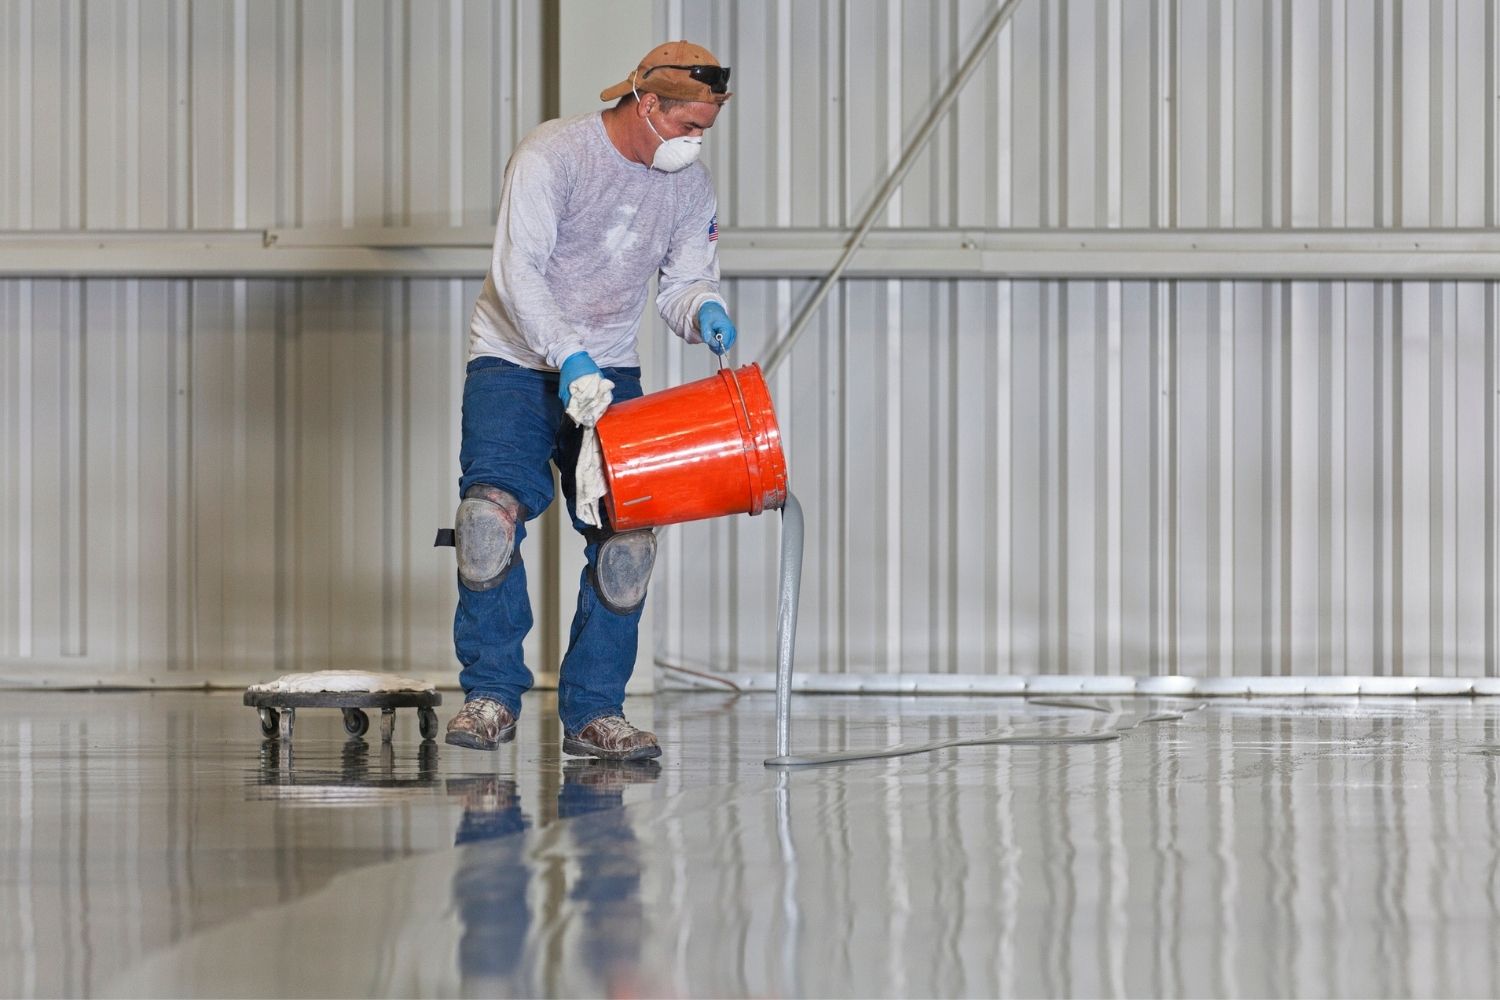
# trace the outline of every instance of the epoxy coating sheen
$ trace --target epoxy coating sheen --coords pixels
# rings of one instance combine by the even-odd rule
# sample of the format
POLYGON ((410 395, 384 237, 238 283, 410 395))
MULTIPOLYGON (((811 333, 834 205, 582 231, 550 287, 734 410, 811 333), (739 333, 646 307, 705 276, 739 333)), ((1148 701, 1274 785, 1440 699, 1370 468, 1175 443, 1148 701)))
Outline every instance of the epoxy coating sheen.
MULTIPOLYGON (((762 767, 775 738, 773 698, 671 693, 629 704, 628 714, 663 737, 663 760, 633 766, 563 759, 551 695, 529 697, 517 742, 492 755, 418 741, 415 713, 402 713, 394 746, 344 738, 336 712, 300 712, 294 746, 261 740, 254 713, 231 694, 13 694, 0 716, 0 992, 9 995, 250 996, 455 995, 1190 995, 1463 996, 1500 994, 1500 805, 1500 701, 1442 699, 1228 700, 1103 741, 959 747, 913 756, 782 772, 762 767)), ((964 738, 999 729, 1053 738, 1198 704, 1172 699, 1113 699, 1078 705, 996 698, 796 697, 792 746, 806 752, 964 738)))

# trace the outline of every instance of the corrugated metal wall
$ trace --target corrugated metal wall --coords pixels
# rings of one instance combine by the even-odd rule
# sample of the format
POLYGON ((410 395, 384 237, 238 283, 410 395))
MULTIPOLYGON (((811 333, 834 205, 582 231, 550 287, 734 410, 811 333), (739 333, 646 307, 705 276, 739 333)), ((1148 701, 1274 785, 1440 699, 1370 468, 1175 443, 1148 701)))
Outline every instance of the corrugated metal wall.
MULTIPOLYGON (((439 675, 451 672, 452 553, 431 548, 433 529, 452 522, 464 333, 479 282, 438 280, 182 281, 0 281, 0 438, 6 458, 0 515, 0 660, 12 677, 59 670, 68 677, 176 680, 272 669, 383 666, 439 675)), ((543 25, 541 0, 449 3, 261 2, 18 2, 0 7, 0 229, 191 229, 488 225, 509 150, 543 116, 543 25)))
MULTIPOLYGON (((1495 659, 1495 288, 1476 284, 988 282, 848 281, 774 381, 797 489, 810 513, 800 669, 860 673, 1485 674, 1495 659)), ((476 288, 469 281, 0 281, 0 437, 6 455, 0 526, 0 663, 130 674, 371 663, 447 670, 452 567, 427 549, 431 527, 450 518, 463 326, 476 288)), ((897 196, 883 225, 986 227, 1473 227, 1496 222, 1494 0, 1026 1, 897 196)), ((16 2, 0 9, 0 229, 488 224, 504 157, 542 112, 542 2, 16 2)), ((734 66, 736 98, 708 143, 726 226, 846 226, 856 219, 992 7, 983 2, 662 3, 661 33, 703 39, 734 66)), ((774 522, 742 519, 671 529, 656 590, 664 660, 730 672, 767 670, 772 655, 774 522)), ((759 356, 811 287, 806 281, 732 280, 745 358, 759 356)), ((708 372, 702 351, 668 351, 667 382, 708 372)))
MULTIPOLYGON (((1477 284, 848 281, 775 379, 797 490, 810 516, 799 669, 849 673, 1334 674, 1476 675, 1495 672, 1495 287, 1477 284)), ((1475 227, 1495 224, 1496 4, 1482 0, 1249 0, 1029 2, 1018 13, 888 210, 885 225, 985 227, 1475 227)), ((993 8, 986 2, 669 5, 670 32, 705 38, 734 65, 738 97, 711 142, 727 225, 852 225, 993 8)), ((665 659, 732 672, 771 669, 776 526, 744 521, 687 526, 672 549, 665 659)), ((731 291, 753 357, 811 288, 804 282, 739 280, 731 291)))

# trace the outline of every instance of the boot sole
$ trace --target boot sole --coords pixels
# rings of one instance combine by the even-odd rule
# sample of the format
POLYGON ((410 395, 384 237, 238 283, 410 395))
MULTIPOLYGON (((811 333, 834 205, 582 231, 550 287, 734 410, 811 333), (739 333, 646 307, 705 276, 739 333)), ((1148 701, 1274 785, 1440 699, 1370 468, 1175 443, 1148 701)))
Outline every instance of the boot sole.
POLYGON ((446 744, 477 750, 492 751, 497 750, 500 744, 510 742, 514 739, 515 727, 511 726, 500 734, 497 740, 492 741, 473 734, 462 732, 447 732, 445 739, 446 744))
POLYGON ((565 753, 573 756, 592 757, 608 760, 620 760, 625 761, 658 758, 661 754, 661 746, 650 746, 640 747, 629 750, 606 750, 570 737, 564 739, 562 748, 565 753))

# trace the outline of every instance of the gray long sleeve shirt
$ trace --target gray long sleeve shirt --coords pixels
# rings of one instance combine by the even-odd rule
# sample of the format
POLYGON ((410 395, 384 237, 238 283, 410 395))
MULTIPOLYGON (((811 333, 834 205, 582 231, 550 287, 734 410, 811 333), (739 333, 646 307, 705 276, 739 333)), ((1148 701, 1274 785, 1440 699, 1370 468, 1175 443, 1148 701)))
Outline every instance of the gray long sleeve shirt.
POLYGON ((557 369, 569 355, 586 350, 599 366, 638 366, 637 338, 650 278, 660 272, 656 307, 670 328, 690 343, 702 342, 695 315, 705 301, 720 301, 715 197, 709 172, 700 162, 676 173, 663 173, 626 159, 610 141, 599 112, 544 123, 524 138, 506 166, 491 266, 475 306, 470 329, 469 357, 496 356, 531 369, 557 369))

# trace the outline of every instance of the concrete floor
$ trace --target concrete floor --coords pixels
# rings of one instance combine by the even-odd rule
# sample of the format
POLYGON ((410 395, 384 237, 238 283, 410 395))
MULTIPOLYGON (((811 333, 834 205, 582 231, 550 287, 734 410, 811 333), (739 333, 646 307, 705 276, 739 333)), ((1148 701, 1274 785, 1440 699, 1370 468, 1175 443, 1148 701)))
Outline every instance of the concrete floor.
MULTIPOLYGON (((658 766, 563 761, 551 696, 530 698, 517 743, 493 755, 418 742, 414 713, 404 712, 394 747, 344 739, 335 711, 300 713, 295 749, 261 740, 254 714, 235 695, 7 693, 0 725, 0 993, 25 995, 240 996, 443 995, 1495 995, 1500 992, 1500 702, 1459 700, 1219 701, 1178 721, 1146 725, 1113 742, 982 747, 778 774, 761 767, 773 739, 772 698, 675 693, 629 705, 629 713, 661 734, 667 752, 658 766)), ((924 742, 1010 726, 1045 737, 1100 729, 1111 716, 1082 707, 998 698, 803 697, 795 702, 794 748, 806 750, 924 742)), ((1094 704, 1128 714, 1190 704, 1146 699, 1094 704)))

